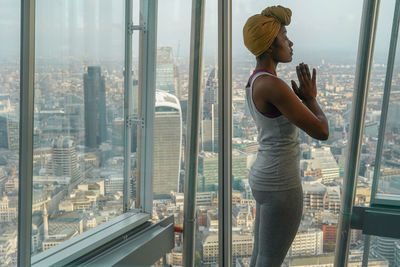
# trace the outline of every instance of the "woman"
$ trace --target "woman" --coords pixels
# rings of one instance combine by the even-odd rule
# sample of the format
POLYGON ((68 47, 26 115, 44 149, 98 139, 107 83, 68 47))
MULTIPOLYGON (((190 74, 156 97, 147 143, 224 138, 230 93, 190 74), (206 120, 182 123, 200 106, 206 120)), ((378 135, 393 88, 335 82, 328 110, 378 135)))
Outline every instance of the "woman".
POLYGON ((298 127, 315 139, 326 140, 329 134, 327 119, 316 100, 317 91, 316 86, 316 69, 311 75, 308 65, 301 63, 296 68, 299 86, 292 80, 292 89, 282 80, 277 77, 276 70, 278 63, 292 62, 293 44, 288 38, 285 26, 289 25, 291 17, 291 10, 281 6, 273 6, 267 8, 260 14, 249 17, 243 29, 244 42, 249 51, 256 56, 257 64, 254 72, 251 76, 246 88, 246 98, 249 109, 257 126, 259 147, 256 159, 250 170, 249 181, 256 202, 255 239, 253 252, 250 266, 274 267, 281 265, 296 234, 302 217, 303 197, 299 166, 300 156, 298 127))

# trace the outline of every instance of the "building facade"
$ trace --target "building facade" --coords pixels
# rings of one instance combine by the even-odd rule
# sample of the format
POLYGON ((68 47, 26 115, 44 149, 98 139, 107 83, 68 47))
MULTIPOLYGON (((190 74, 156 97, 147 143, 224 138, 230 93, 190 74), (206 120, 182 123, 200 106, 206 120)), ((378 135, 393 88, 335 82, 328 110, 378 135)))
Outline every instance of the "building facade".
POLYGON ((178 184, 180 173, 182 138, 182 116, 180 103, 176 96, 162 91, 156 91, 156 98, 153 137, 154 143, 153 184, 153 191, 155 196, 170 195, 171 191, 178 192, 178 184))
POLYGON ((85 132, 85 145, 89 148, 98 148, 100 144, 107 139, 106 116, 105 87, 105 79, 101 72, 101 68, 98 66, 89 66, 87 69, 87 73, 84 74, 84 110, 85 132))

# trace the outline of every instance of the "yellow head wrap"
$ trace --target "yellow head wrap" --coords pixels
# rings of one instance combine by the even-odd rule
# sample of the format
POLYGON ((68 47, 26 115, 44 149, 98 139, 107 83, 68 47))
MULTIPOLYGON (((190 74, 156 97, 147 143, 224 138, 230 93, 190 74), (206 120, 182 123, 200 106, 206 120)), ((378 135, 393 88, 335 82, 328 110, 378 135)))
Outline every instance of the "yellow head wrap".
POLYGON ((290 9, 279 5, 277 6, 272 6, 265 9, 259 14, 250 17, 244 26, 243 31, 243 37, 245 46, 249 49, 249 51, 257 57, 259 56, 269 48, 278 34, 280 29, 281 25, 289 25, 291 20, 292 13, 290 9))

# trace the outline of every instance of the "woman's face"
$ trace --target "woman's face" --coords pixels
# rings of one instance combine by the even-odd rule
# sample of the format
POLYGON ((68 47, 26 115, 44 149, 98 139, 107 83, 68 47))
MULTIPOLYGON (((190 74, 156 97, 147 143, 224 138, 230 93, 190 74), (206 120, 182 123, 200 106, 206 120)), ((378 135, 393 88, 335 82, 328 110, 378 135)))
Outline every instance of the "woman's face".
POLYGON ((283 62, 283 63, 292 61, 293 52, 292 45, 293 47, 293 42, 292 42, 288 39, 287 34, 286 28, 285 26, 281 26, 280 30, 272 45, 271 46, 272 52, 271 54, 273 59, 277 62, 283 62))

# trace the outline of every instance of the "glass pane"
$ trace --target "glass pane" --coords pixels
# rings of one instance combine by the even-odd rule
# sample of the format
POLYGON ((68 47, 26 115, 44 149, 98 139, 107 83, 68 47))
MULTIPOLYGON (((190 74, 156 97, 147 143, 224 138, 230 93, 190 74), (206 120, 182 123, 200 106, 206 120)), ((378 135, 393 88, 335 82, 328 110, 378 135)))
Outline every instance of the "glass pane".
MULTIPOLYGON (((175 225, 183 228, 184 181, 185 167, 184 156, 187 126, 189 70, 189 58, 191 1, 158 1, 157 39, 155 111, 153 130, 153 160, 153 198, 153 220, 156 221, 170 215, 174 215, 175 225), (164 12, 168 9, 172 12, 164 12)), ((182 234, 175 234, 175 247, 164 259, 168 265, 182 266, 182 234)))
POLYGON ((0 2, 0 34, 1 38, 0 47, 0 266, 15 266, 17 262, 18 214, 18 197, 19 175, 19 135, 20 71, 20 26, 21 1, 4 0, 0 2))
MULTIPOLYGON (((286 64, 281 63, 277 67, 277 76, 284 80, 290 88, 290 81, 294 80, 298 83, 295 66, 302 62, 317 70, 318 101, 328 120, 330 131, 329 140, 321 142, 310 137, 300 130, 300 175, 303 191, 303 215, 297 233, 284 261, 284 266, 310 266, 322 261, 328 264, 333 264, 344 171, 346 153, 345 149, 347 141, 351 111, 350 107, 353 95, 356 58, 362 7, 362 1, 353 2, 337 1, 333 2, 309 1, 305 4, 300 2, 286 1, 269 1, 268 4, 257 1, 244 2, 233 0, 233 54, 232 79, 234 139, 233 144, 233 159, 235 159, 235 151, 240 152, 238 157, 246 156, 236 162, 245 161, 247 173, 256 159, 258 147, 256 126, 247 106, 245 87, 256 66, 256 59, 246 48, 243 43, 243 27, 246 21, 251 15, 258 14, 267 6, 282 5, 292 10, 291 24, 287 28, 287 35, 294 44, 293 60, 286 64), (339 12, 345 4, 347 12, 339 12), (337 19, 343 22, 338 24, 337 19)), ((243 236, 254 236, 256 205, 247 177, 237 179, 235 174, 241 167, 234 172, 233 190, 233 215, 233 231, 243 236), (242 199, 235 202, 236 194, 242 199)), ((244 256, 235 262, 242 264, 250 264, 251 256, 244 256)))
POLYGON ((36 42, 35 85, 33 206, 33 234, 32 239, 38 242, 31 253, 35 254, 47 250, 122 213, 123 185, 123 120, 124 86, 123 68, 124 64, 124 0, 113 1, 109 0, 93 1, 38 0, 36 4, 36 42))
POLYGON ((218 130, 219 126, 218 101, 218 37, 217 33, 218 27, 218 5, 217 1, 205 1, 203 53, 202 87, 201 98, 199 145, 197 187, 196 206, 197 220, 195 258, 196 266, 213 266, 218 265, 219 257, 219 220, 218 211, 219 163, 219 135, 218 130))
MULTIPOLYGON (((376 36, 376 42, 371 75, 366 114, 363 141, 361 150, 358 183, 356 193, 355 205, 362 206, 369 206, 371 201, 371 195, 377 151, 378 135, 380 124, 382 104, 385 80, 387 69, 387 64, 391 31, 391 27, 393 19, 394 1, 385 1, 380 4, 379 18, 376 36)), ((386 160, 383 156, 381 159, 381 178, 378 182, 386 179, 390 172, 383 171, 382 166, 384 166, 386 160)))
MULTIPOLYGON (((396 201, 396 205, 400 205, 400 148, 399 144, 400 122, 398 119, 398 115, 400 111, 399 91, 400 87, 400 59, 399 55, 400 47, 400 42, 397 42, 396 54, 392 79, 391 84, 391 90, 385 131, 383 147, 381 158, 381 164, 379 172, 379 178, 377 182, 377 189, 375 199, 384 199, 396 201)), ((391 19, 394 15, 390 14, 391 19)), ((390 11, 393 13, 394 8, 390 11)))

